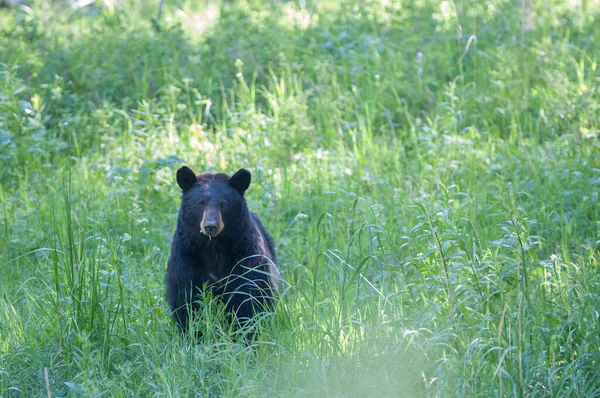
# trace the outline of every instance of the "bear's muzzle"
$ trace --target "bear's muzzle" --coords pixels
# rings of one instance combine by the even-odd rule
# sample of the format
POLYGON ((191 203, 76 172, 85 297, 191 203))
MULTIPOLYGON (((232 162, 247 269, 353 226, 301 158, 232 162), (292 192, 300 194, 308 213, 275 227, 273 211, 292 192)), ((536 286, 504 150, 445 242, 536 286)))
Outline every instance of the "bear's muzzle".
POLYGON ((210 238, 213 238, 217 236, 223 231, 224 225, 221 213, 218 209, 209 208, 204 210, 200 227, 202 233, 210 238))

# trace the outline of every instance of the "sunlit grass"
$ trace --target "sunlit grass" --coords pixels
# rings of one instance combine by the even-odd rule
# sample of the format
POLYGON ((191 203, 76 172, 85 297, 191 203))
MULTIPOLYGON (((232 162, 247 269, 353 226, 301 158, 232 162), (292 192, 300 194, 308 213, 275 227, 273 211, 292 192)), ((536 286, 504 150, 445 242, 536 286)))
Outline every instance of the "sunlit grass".
POLYGON ((0 275, 0 395, 113 396, 593 396, 600 394, 599 355, 600 149, 598 145, 598 26, 586 8, 594 2, 537 4, 514 13, 523 3, 384 2, 230 2, 166 3, 158 28, 150 22, 158 7, 136 1, 74 9, 51 8, 47 3, 0 9, 0 275), (245 166, 254 175, 247 199, 276 240, 284 288, 275 312, 264 315, 258 340, 249 347, 224 320, 223 307, 207 296, 194 326, 203 333, 181 337, 171 321, 164 297, 164 276, 179 200, 173 171, 184 162, 198 170, 230 172, 245 166))

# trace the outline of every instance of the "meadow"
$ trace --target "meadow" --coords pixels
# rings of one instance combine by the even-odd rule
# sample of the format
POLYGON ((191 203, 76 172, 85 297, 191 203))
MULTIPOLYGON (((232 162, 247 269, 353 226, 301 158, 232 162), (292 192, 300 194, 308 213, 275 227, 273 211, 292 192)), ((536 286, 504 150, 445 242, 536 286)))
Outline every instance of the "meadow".
POLYGON ((0 9, 0 397, 189 397, 589 397, 600 396, 600 263, 600 3, 596 0, 393 1, 167 0, 158 17, 158 2, 137 0, 82 2, 34 0, 0 9), (224 320, 222 307, 214 297, 207 297, 195 324, 200 336, 179 334, 165 300, 164 277, 181 194, 174 179, 177 168, 185 163, 195 170, 232 173, 245 166, 254 176, 246 199, 275 239, 284 287, 276 309, 256 320, 263 331, 250 346, 224 320))

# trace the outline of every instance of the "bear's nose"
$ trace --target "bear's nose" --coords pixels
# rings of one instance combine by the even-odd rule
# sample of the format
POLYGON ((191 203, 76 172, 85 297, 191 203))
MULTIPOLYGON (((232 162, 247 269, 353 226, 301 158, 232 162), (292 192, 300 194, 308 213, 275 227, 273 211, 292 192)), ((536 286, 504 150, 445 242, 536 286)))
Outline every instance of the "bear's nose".
POLYGON ((205 230, 207 234, 212 235, 214 236, 216 233, 218 229, 218 227, 216 223, 208 222, 204 224, 204 230, 205 230))

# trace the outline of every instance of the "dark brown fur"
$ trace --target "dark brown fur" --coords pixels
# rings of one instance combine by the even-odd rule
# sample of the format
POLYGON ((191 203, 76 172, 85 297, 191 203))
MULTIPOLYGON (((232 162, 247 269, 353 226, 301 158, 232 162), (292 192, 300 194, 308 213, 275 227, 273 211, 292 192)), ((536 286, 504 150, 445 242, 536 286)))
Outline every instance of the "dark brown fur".
POLYGON ((198 306, 195 302, 197 293, 206 286, 224 301, 229 311, 235 315, 241 325, 258 312, 271 308, 279 286, 279 273, 277 269, 274 243, 258 217, 248 210, 244 194, 250 183, 250 173, 242 169, 230 177, 223 173, 212 174, 206 173, 196 176, 188 167, 178 170, 177 179, 183 192, 181 205, 166 276, 167 299, 172 309, 175 320, 182 329, 187 330, 192 311, 198 306))

